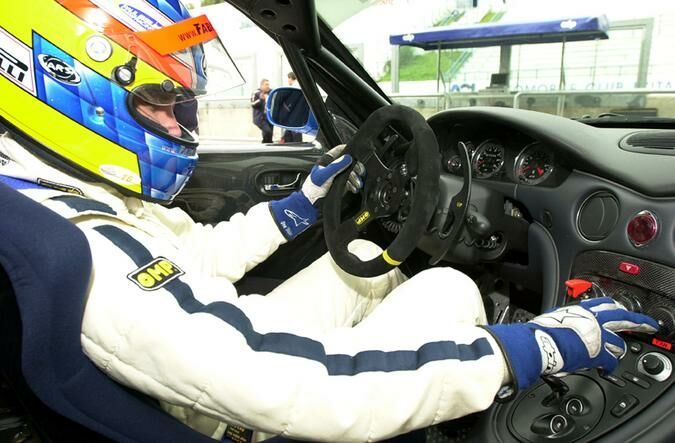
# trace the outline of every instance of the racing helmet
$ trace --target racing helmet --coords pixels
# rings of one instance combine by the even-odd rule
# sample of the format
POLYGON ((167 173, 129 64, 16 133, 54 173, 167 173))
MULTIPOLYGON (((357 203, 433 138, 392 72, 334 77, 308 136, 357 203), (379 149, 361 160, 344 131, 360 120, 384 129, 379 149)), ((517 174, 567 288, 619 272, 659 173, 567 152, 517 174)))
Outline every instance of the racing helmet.
POLYGON ((169 202, 182 190, 196 166, 198 138, 197 99, 244 83, 241 75, 222 44, 213 26, 205 15, 193 17, 180 0, 32 0, 29 8, 19 1, 4 2, 0 16, 0 118, 30 141, 29 148, 80 172, 91 179, 111 184, 124 193, 152 201, 169 202))

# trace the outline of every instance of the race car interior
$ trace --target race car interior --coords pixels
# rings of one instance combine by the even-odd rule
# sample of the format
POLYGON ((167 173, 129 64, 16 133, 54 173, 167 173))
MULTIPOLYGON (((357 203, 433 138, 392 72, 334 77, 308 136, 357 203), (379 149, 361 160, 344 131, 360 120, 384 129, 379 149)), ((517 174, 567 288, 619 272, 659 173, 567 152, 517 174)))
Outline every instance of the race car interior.
MULTIPOLYGON (((675 125, 656 129, 646 126, 609 127, 541 113, 498 107, 458 108, 437 113, 428 119, 410 108, 393 104, 316 13, 314 1, 232 0, 232 4, 279 42, 298 77, 321 131, 318 139, 324 147, 346 142, 348 151, 367 168, 364 189, 358 194, 346 193, 347 172, 338 177, 323 204, 323 223, 310 229, 253 270, 237 284, 240 293, 266 293, 328 250, 343 269, 360 276, 380 275, 398 265, 409 277, 432 266, 453 266, 474 278, 480 289, 490 323, 525 322, 545 310, 593 297, 610 296, 631 310, 653 316, 662 326, 655 336, 623 335, 629 349, 612 375, 594 369, 546 379, 523 393, 501 392, 489 410, 424 430, 406 441, 461 442, 582 442, 671 441, 675 432, 675 392, 673 371, 675 332, 675 125), (347 244, 356 237, 369 239, 388 249, 390 256, 364 263, 346 250, 347 244)), ((59 322, 76 322, 83 309, 83 287, 71 304, 74 312, 45 312, 24 306, 26 286, 13 281, 16 250, 3 239, 0 249, 3 374, 0 409, 0 441, 158 441, 207 441, 162 413, 154 402, 109 381, 99 398, 115 398, 114 407, 93 404, 103 377, 88 363, 85 383, 78 394, 61 389, 74 370, 87 366, 82 351, 69 350, 72 366, 49 363, 51 379, 35 379, 35 361, 51 362, 65 357, 52 348, 59 343, 34 333, 59 322)), ((294 189, 274 187, 271 183, 300 183, 324 150, 316 148, 279 153, 250 151, 203 152, 194 176, 174 203, 202 223, 216 223, 261 201, 282 197, 294 189)), ((0 209, 21 208, 25 217, 49 217, 0 184, 0 209)), ((59 269, 27 274, 43 283, 28 288, 49 292, 59 269)), ((4 214, 0 237, 32 242, 32 236, 20 236, 4 214)), ((46 224, 36 223, 32 230, 50 230, 52 219, 46 224)), ((72 344, 80 342, 70 323, 72 344)), ((79 277, 66 273, 70 286, 79 277)), ((34 260, 54 259, 49 253, 34 260)))

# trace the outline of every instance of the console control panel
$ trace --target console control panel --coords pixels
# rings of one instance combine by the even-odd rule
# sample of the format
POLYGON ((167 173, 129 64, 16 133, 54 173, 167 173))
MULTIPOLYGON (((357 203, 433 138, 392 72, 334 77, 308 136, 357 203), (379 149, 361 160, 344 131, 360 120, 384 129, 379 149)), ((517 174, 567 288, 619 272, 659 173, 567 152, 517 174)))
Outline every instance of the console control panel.
POLYGON ((638 413, 650 404, 672 384, 675 377, 673 373, 674 354, 638 340, 630 336, 624 336, 629 350, 621 361, 618 369, 609 375, 594 369, 580 371, 561 378, 555 383, 547 381, 519 394, 511 404, 500 405, 500 415, 507 420, 507 427, 515 441, 535 442, 580 442, 593 441, 638 413))
MULTIPOLYGON (((580 298, 607 296, 612 298, 630 310, 651 316, 659 322, 660 329, 655 337, 641 337, 645 340, 669 352, 675 344, 675 269, 661 264, 606 251, 587 251, 576 257, 570 279, 590 282, 591 286, 580 298)), ((567 302, 573 301, 569 296, 567 302)))

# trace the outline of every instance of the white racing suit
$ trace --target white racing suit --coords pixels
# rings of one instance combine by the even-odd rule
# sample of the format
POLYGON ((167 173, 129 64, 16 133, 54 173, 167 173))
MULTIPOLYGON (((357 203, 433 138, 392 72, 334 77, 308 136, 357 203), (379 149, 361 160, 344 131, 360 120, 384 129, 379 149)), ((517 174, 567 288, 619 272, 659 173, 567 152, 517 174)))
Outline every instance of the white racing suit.
MULTIPOLYGON (((50 189, 30 189, 22 192, 74 222, 86 234, 93 256, 93 270, 82 326, 82 345, 85 353, 105 372, 119 382, 160 400, 165 410, 201 432, 220 439, 228 423, 271 434, 323 441, 374 441, 485 409, 509 377, 503 354, 490 334, 478 326, 486 321, 478 289, 470 278, 450 268, 433 268, 407 280, 398 269, 376 278, 364 279, 345 274, 327 254, 265 296, 237 294, 233 283, 271 254, 285 241, 264 202, 213 227, 194 223, 185 212, 122 196, 108 186, 79 181, 41 162, 8 136, 0 138, 1 174, 35 182, 68 185, 82 196, 50 189)), ((357 240, 349 248, 366 261, 382 251, 372 243, 357 240)))

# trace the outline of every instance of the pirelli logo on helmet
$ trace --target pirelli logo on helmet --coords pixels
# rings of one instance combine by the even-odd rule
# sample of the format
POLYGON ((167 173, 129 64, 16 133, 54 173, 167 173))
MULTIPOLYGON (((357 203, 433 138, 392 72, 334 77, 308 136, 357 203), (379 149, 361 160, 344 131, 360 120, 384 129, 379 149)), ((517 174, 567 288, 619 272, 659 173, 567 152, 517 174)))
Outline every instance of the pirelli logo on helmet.
POLYGON ((127 278, 133 282, 143 290, 152 291, 161 288, 173 280, 185 274, 180 268, 169 260, 163 257, 158 257, 148 264, 141 267, 127 275, 127 278))

